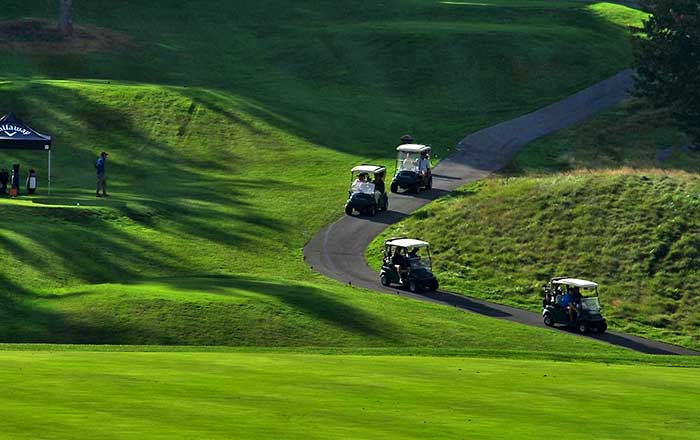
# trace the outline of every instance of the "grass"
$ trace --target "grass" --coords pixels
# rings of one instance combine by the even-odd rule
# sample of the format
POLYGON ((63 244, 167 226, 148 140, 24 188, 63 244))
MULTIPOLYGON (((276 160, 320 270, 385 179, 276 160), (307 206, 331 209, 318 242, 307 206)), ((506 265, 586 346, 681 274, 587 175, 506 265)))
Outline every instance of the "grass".
MULTIPOLYGON (((628 66, 630 56, 625 25, 616 18, 631 11, 579 2, 528 0, 469 3, 419 0, 335 2, 271 0, 197 3, 160 0, 154 2, 97 0, 76 5, 76 22, 109 28, 131 42, 108 53, 53 55, 5 51, 0 72, 0 108, 12 109, 37 129, 55 135, 54 195, 44 194, 45 177, 40 173, 40 196, 0 201, 0 261, 0 341, 14 343, 0 346, 3 438, 302 438, 409 438, 473 436, 530 438, 567 432, 572 437, 641 438, 661 431, 670 438, 688 438, 697 428, 694 401, 698 369, 694 358, 645 356, 593 341, 340 285, 316 274, 302 262, 302 245, 324 225, 341 214, 349 166, 366 161, 389 163, 396 138, 406 132, 434 145, 440 157, 464 134, 547 104, 628 66), (109 150, 110 200, 95 200, 93 162, 100 150, 109 150), (585 409, 576 422, 552 414, 571 407, 585 409), (26 342, 123 345, 30 345, 26 342)), ((3 4, 0 20, 57 15, 44 1, 32 0, 3 4)), ((44 155, 2 152, 0 162, 44 169, 44 155)))
POLYGON ((644 101, 630 100, 615 108, 578 126, 534 142, 518 154, 514 160, 505 171, 510 174, 517 175, 542 176, 556 172, 581 170, 600 171, 608 171, 621 169, 659 171, 679 175, 675 172, 696 173, 700 168, 700 157, 685 147, 691 140, 676 128, 671 117, 668 109, 651 109, 644 101))
POLYGON ((201 346, 210 345, 258 347, 341 347, 356 349, 391 347, 409 351, 421 347, 476 350, 539 351, 580 356, 624 356, 627 350, 588 340, 572 345, 570 336, 564 332, 552 334, 543 330, 492 319, 426 303, 412 303, 403 298, 371 293, 357 289, 339 287, 331 283, 316 283, 222 276, 202 278, 175 278, 129 284, 112 284, 66 289, 54 295, 34 297, 17 304, 8 304, 0 315, 4 323, 0 339, 6 342, 27 342, 113 344, 155 344, 201 346))
MULTIPOLYGON (((358 299, 357 291, 326 281, 306 267, 300 255, 304 243, 320 228, 341 214, 349 166, 367 161, 389 162, 397 136, 406 132, 435 145, 439 156, 448 153, 452 144, 468 132, 539 107, 616 72, 631 61, 626 29, 607 18, 607 13, 578 2, 486 2, 486 6, 445 4, 429 1, 352 2, 340 8, 332 2, 220 2, 208 8, 162 0, 158 2, 92 2, 78 7, 76 20, 126 35, 131 43, 106 54, 58 55, 4 53, 0 103, 55 139, 53 198, 0 202, 3 226, 0 232, 6 324, 0 329, 5 339, 20 342, 81 342, 254 345, 259 344, 421 344, 475 323, 472 317, 451 315, 448 333, 426 331, 423 324, 434 323, 434 309, 377 297, 358 299), (383 329, 355 327, 353 315, 375 317, 384 307, 400 309, 411 325, 395 321, 396 340, 386 339, 383 329), (92 195, 95 156, 103 148, 111 153, 107 170, 113 199, 97 202, 92 195), (241 306, 220 291, 256 293, 241 306), (313 310, 315 301, 323 305, 323 313, 313 310)), ((2 20, 55 14, 38 0, 4 5, 2 20)), ((2 162, 43 169, 44 155, 3 153, 2 162)))
POLYGON ((250 353, 119 353, 1 351, 0 383, 4 391, 0 403, 14 418, 4 418, 1 438, 55 438, 97 436, 104 438, 375 438, 380 435, 392 438, 538 438, 566 433, 570 439, 599 438, 633 439, 657 436, 670 439, 693 438, 698 428, 696 399, 700 373, 698 369, 580 362, 576 364, 549 361, 457 358, 250 353), (560 414, 566 408, 575 408, 575 423, 560 414))
POLYGON ((602 2, 589 5, 589 9, 601 17, 619 26, 636 29, 640 27, 641 21, 646 19, 648 15, 647 13, 634 9, 625 6, 620 4, 602 2))
MULTIPOLYGON (((505 172, 511 175, 469 185, 453 196, 431 206, 386 233, 423 237, 434 244, 438 272, 443 284, 452 289, 533 310, 540 308, 540 286, 552 276, 565 275, 593 279, 599 282, 606 315, 613 327, 627 332, 699 349, 700 343, 696 330, 699 322, 700 305, 696 293, 700 285, 697 270, 699 260, 697 232, 700 228, 695 214, 700 204, 700 182, 696 174, 699 163, 698 154, 683 148, 687 140, 673 125, 666 110, 649 110, 643 102, 631 101, 583 124, 535 142, 521 152, 505 172)), ((375 242, 370 253, 376 261, 381 239, 375 242)))

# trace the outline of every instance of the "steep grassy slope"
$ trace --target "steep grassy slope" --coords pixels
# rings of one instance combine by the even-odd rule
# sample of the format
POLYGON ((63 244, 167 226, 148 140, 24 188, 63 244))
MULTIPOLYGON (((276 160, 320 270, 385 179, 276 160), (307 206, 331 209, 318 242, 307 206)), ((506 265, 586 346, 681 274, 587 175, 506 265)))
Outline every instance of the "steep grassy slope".
MULTIPOLYGON (((95 2, 78 5, 77 20, 123 32, 132 42, 111 52, 76 55, 3 54, 0 107, 11 109, 39 129, 56 136, 54 197, 0 202, 3 300, 12 306, 4 333, 12 341, 47 341, 262 344, 277 340, 299 345, 382 340, 354 329, 351 314, 337 310, 382 310, 389 300, 356 306, 352 290, 323 282, 301 261, 301 247, 314 232, 340 213, 348 167, 361 161, 387 161, 397 136, 407 131, 435 144, 439 155, 466 132, 534 108, 602 78, 625 66, 629 58, 625 29, 614 16, 635 13, 609 6, 590 7, 581 3, 523 1, 475 5, 426 1, 354 2, 338 6, 336 2, 218 2, 205 8, 190 2, 95 2), (304 316, 295 330, 259 324, 273 318, 276 308, 258 301, 249 314, 240 314, 216 294, 224 282, 227 288, 271 292, 275 305, 287 297, 304 298, 309 305, 337 292, 338 301, 326 304, 343 336, 312 337, 314 323, 324 327, 317 313, 300 306, 290 308, 304 316), (109 174, 113 199, 97 202, 92 195, 95 154, 104 149, 110 151, 109 174), (196 307, 197 301, 178 293, 178 285, 209 294, 210 307, 196 307), (161 276, 181 280, 161 282, 157 300, 148 295, 161 276), (233 325, 220 316, 247 317, 233 325), (200 281, 215 274, 217 282, 200 281)), ((3 21, 27 15, 53 14, 43 2, 11 2, 2 9, 3 21)), ((44 155, 2 153, 2 162, 43 169, 44 155)), ((416 341, 407 336, 403 344, 418 343, 431 335, 424 333, 416 341)), ((433 322, 430 310, 414 322, 433 322)), ((457 318, 454 329, 459 327, 472 318, 457 318)), ((405 317, 416 304, 405 304, 405 317)))
POLYGON ((632 99, 613 109, 580 125, 534 142, 518 154, 505 172, 514 175, 545 175, 555 172, 575 170, 588 170, 593 171, 625 168, 631 170, 681 171, 693 174, 700 170, 700 156, 688 148, 690 141, 674 124, 668 109, 651 109, 645 101, 632 99))
POLYGON ((700 320, 700 272, 700 225, 696 215, 700 206, 700 181, 696 174, 700 162, 696 153, 683 147, 687 140, 673 126, 665 110, 648 110, 643 103, 633 101, 582 125, 533 143, 518 155, 508 170, 516 175, 467 186, 453 197, 429 207, 387 234, 405 234, 424 238, 436 244, 437 266, 444 284, 454 289, 535 310, 539 305, 539 287, 552 275, 570 275, 599 280, 606 314, 615 328, 700 349, 697 331, 700 320), (563 170, 571 170, 566 174, 555 174, 563 170))
POLYGON ((699 426, 696 395, 700 392, 700 370, 696 368, 674 368, 637 365, 425 357, 296 355, 265 353, 165 353, 15 352, 0 352, 2 396, 0 400, 5 413, 0 439, 53 439, 95 437, 129 439, 157 438, 180 439, 203 438, 216 439, 247 438, 323 439, 332 438, 374 439, 380 436, 395 439, 433 438, 534 439, 557 436, 565 431, 570 439, 613 438, 622 440, 644 438, 687 439, 695 437, 699 426), (564 408, 587 408, 576 412, 575 422, 558 414, 564 408))

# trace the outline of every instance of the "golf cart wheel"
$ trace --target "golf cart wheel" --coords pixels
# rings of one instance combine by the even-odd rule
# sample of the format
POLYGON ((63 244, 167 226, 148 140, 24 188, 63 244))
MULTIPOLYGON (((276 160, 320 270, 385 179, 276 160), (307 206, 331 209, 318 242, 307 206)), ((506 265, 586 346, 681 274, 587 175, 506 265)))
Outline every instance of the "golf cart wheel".
POLYGON ((578 329, 579 333, 584 334, 588 331, 588 327, 585 322, 580 322, 582 323, 578 324, 578 329))
POLYGON ((549 313, 548 313, 543 316, 543 321, 545 325, 549 327, 553 327, 554 325, 554 321, 552 315, 549 313))
POLYGON ((413 293, 417 293, 419 290, 418 284, 414 281, 410 281, 408 285, 408 287, 409 291, 413 293))
POLYGON ((607 324, 604 320, 603 322, 599 323, 597 327, 597 331, 600 333, 604 333, 607 329, 607 324))
POLYGON ((397 193, 398 191, 398 184, 396 182, 392 182, 390 186, 390 191, 393 193, 397 193))
POLYGON ((439 283, 437 280, 433 280, 430 285, 430 290, 433 291, 437 291, 439 287, 439 283))
POLYGON ((368 210, 367 212, 370 217, 374 217, 376 214, 377 210, 375 206, 371 206, 368 210))
POLYGON ((386 274, 381 274, 380 277, 380 281, 381 285, 387 287, 391 284, 386 274))
POLYGON ((353 212, 353 208, 349 205, 346 205, 345 210, 346 215, 351 216, 353 212))

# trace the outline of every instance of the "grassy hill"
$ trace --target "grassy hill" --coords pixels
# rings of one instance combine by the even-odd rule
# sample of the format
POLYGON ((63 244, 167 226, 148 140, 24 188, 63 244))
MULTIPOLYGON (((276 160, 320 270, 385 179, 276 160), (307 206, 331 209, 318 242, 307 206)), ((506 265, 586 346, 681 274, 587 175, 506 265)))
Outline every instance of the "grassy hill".
MULTIPOLYGON (((361 305, 356 291, 323 281, 304 265, 300 248, 319 228, 340 214, 347 182, 345 172, 351 165, 368 161, 388 162, 397 137, 407 131, 435 145, 439 156, 466 132, 536 108, 626 67, 630 58, 624 25, 640 13, 610 4, 522 1, 475 4, 424 1, 354 2, 340 6, 335 2, 218 2, 208 7, 178 2, 93 2, 77 5, 76 21, 119 33, 125 43, 106 52, 46 53, 29 50, 4 52, 0 88, 0 105, 56 138, 53 196, 1 202, 0 255, 5 263, 1 276, 6 320, 0 331, 9 341, 166 343, 255 345, 260 344, 375 344, 382 340, 377 327, 362 333, 345 310, 375 311, 396 306, 420 328, 436 319, 431 308, 421 318, 421 307, 376 297, 361 305), (95 154, 104 149, 111 153, 108 170, 112 199, 98 202, 93 195, 95 154), (242 303, 230 300, 221 291, 256 292, 242 303), (324 339, 325 319, 330 320, 338 333, 324 339), (300 315, 299 321, 281 319, 287 313, 300 315)), ((42 1, 11 2, 2 9, 2 20, 55 14, 42 1)), ((44 155, 2 153, 2 162, 43 169, 44 155)), ((454 329, 473 321, 473 317, 452 316, 454 329)), ((418 339, 384 343, 417 343, 435 335, 425 332, 418 339)))
POLYGON ((631 101, 624 105, 581 125, 535 142, 517 156, 508 170, 509 176, 469 185, 454 196, 432 205, 390 232, 422 237, 435 245, 441 281, 452 289, 535 310, 540 306, 540 286, 552 276, 565 275, 594 279, 600 283, 605 312, 614 328, 699 349, 700 345, 696 329, 700 322, 700 307, 698 267, 700 263, 697 210, 700 206, 700 180, 696 174, 700 163, 698 154, 683 147, 688 141, 673 125, 666 110, 648 110, 643 102, 631 101))

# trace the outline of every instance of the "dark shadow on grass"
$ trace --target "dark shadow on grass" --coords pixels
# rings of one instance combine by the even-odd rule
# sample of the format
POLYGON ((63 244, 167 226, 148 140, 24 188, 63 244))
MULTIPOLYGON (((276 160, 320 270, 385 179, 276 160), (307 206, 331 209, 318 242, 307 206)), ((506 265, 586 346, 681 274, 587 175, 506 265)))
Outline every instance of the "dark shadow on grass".
POLYGON ((127 328, 109 316, 95 317, 74 315, 40 306, 40 301, 23 287, 0 275, 0 342, 7 343, 110 344, 123 342, 119 335, 136 334, 145 341, 156 341, 162 339, 145 328, 127 328))
MULTIPOLYGON (((392 324, 378 316, 365 311, 336 299, 337 295, 332 292, 309 286, 297 284, 282 284, 235 276, 206 276, 192 280, 198 285, 192 286, 204 293, 213 293, 226 296, 235 295, 230 289, 237 289, 249 291, 271 297, 279 300, 298 311, 351 333, 358 333, 368 336, 377 337, 389 342, 393 340, 394 329, 392 324)), ((174 289, 180 289, 182 280, 177 278, 158 279, 158 282, 174 289)))
MULTIPOLYGON (((98 301, 100 293, 87 289, 68 294, 34 298, 30 301, 17 301, 11 318, 0 325, 0 342, 95 343, 123 344, 238 345, 272 345, 307 345, 322 344, 325 336, 316 334, 324 331, 324 326, 309 324, 317 321, 335 328, 340 332, 333 337, 353 337, 398 344, 396 326, 379 316, 340 300, 334 292, 299 284, 284 284, 234 276, 203 276, 195 278, 167 278, 150 281, 180 294, 185 293, 192 295, 191 301, 164 297, 142 299, 132 293, 119 300, 110 299, 110 306, 129 318, 125 320, 105 315, 105 311, 80 310, 67 313, 57 312, 63 302, 89 305, 92 295, 98 301), (243 297, 243 304, 237 301, 201 302, 201 294, 218 295, 229 298, 243 297), (293 320, 278 321, 277 317, 286 314, 285 308, 306 318, 300 322, 293 320), (23 322, 31 322, 32 332, 15 331, 23 322), (239 322, 240 314, 249 309, 254 310, 253 315, 239 322), (245 299, 246 292, 267 297, 272 301, 258 298, 245 299), (299 338, 290 340, 290 335, 299 338)), ((138 283, 130 283, 129 288, 137 287, 138 283)))
MULTIPOLYGON (((5 239, 0 245, 22 257, 22 261, 34 261, 40 265, 48 252, 59 257, 69 276, 93 283, 139 278, 138 265, 158 266, 167 273, 187 273, 191 271, 181 259, 155 244, 137 240, 114 223, 126 217, 136 224, 184 240, 207 240, 221 245, 243 247, 256 251, 261 236, 267 231, 283 234, 289 230, 289 225, 282 219, 261 213, 252 199, 257 191, 279 189, 305 191, 306 187, 274 179, 257 180, 248 178, 235 166, 241 159, 228 152, 214 151, 205 160, 196 154, 181 154, 188 148, 149 138, 128 111, 106 105, 73 89, 46 85, 31 85, 28 99, 13 94, 16 111, 34 114, 34 104, 30 97, 34 94, 42 97, 45 108, 57 108, 77 119, 63 118, 61 114, 47 113, 42 119, 51 132, 56 127, 63 136, 56 150, 57 164, 54 168, 54 179, 66 188, 81 186, 89 192, 94 183, 93 164, 98 147, 92 148, 92 140, 99 145, 107 145, 117 159, 109 162, 109 176, 118 176, 124 183, 116 192, 129 196, 129 203, 110 200, 88 201, 84 205, 98 205, 106 209, 88 210, 76 209, 71 199, 72 208, 53 209, 0 206, 10 230, 40 245, 35 249, 30 246, 23 247, 5 239)), ((21 163, 29 167, 44 156, 20 154, 9 158, 22 157, 21 163)), ((68 200, 58 195, 62 202, 68 200)))

